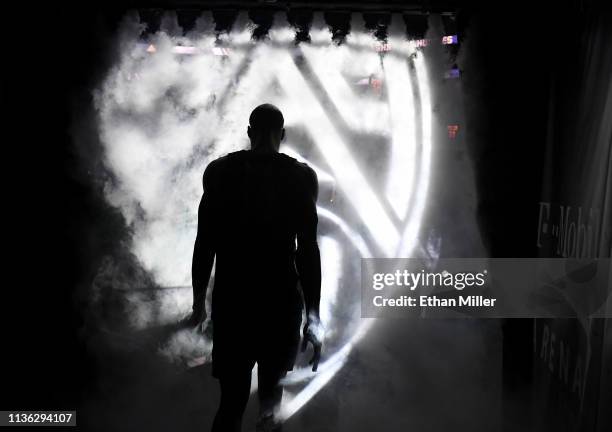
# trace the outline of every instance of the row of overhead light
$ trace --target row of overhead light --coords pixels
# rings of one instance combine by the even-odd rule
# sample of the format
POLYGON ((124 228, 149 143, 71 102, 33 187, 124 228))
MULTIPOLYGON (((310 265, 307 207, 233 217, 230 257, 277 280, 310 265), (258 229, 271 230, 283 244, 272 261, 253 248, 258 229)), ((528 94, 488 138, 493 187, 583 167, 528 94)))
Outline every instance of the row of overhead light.
MULTIPOLYGON (((146 25, 145 35, 161 30, 173 36, 179 36, 194 32, 210 32, 218 34, 229 33, 240 18, 248 20, 253 29, 253 38, 257 39, 265 37, 270 29, 274 24, 276 14, 283 13, 272 9, 253 9, 246 11, 227 9, 200 11, 202 10, 183 10, 144 9, 138 11, 140 22, 146 25)), ((350 32, 357 29, 358 24, 352 23, 355 13, 350 11, 334 11, 321 12, 322 16, 332 35, 332 40, 341 44, 350 32)), ((296 31, 296 42, 307 42, 311 40, 309 34, 313 21, 315 10, 302 8, 304 9, 291 9, 285 12, 287 21, 296 31)), ((404 13, 398 12, 393 14, 393 19, 404 23, 405 33, 406 38, 412 40, 423 40, 428 26, 428 14, 420 13, 404 13)), ((360 14, 363 19, 362 25, 377 38, 382 41, 387 40, 387 31, 391 21, 392 14, 388 12, 364 12, 360 14)), ((456 35, 455 15, 447 12, 441 15, 446 35, 456 35)), ((456 39, 449 43, 457 43, 456 39)))

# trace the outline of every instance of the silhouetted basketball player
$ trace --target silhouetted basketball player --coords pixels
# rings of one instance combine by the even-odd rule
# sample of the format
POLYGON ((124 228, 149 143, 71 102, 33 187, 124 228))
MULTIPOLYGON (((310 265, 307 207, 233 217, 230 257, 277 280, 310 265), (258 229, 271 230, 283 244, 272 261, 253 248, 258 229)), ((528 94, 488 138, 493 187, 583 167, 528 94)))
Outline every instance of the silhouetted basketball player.
POLYGON ((194 251, 192 271, 194 302, 191 322, 196 325, 205 319, 204 299, 213 263, 216 256, 215 278, 211 309, 213 332, 213 376, 219 379, 221 391, 220 405, 213 424, 213 432, 239 431, 250 392, 251 373, 254 363, 258 363, 258 393, 260 404, 260 416, 257 431, 280 431, 280 426, 275 422, 273 414, 281 399, 282 387, 279 382, 294 365, 299 345, 303 303, 298 287, 300 281, 308 319, 304 327, 302 350, 311 342, 314 348, 313 371, 317 369, 321 348, 319 313, 321 274, 319 249, 316 236, 318 219, 316 209, 318 184, 315 172, 305 164, 277 151, 285 133, 282 113, 274 105, 264 104, 254 109, 250 116, 247 132, 251 142, 251 149, 233 152, 210 163, 203 176, 204 194, 199 207, 198 231, 194 251))

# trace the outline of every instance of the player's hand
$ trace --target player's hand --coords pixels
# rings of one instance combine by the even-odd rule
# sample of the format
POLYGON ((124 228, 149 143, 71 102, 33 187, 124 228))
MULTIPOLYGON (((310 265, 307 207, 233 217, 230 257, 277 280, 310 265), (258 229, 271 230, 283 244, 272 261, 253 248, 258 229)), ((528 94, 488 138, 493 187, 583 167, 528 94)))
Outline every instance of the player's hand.
POLYGON ((179 323, 180 327, 185 328, 200 329, 206 320, 206 313, 201 314, 191 313, 190 315, 182 319, 179 323))
POLYGON ((303 329, 302 353, 306 350, 309 342, 313 345, 313 355, 308 364, 312 364, 312 371, 316 373, 320 359, 323 337, 323 328, 318 318, 309 318, 303 329))
POLYGON ((197 327, 197 331, 201 334, 202 334, 209 339, 212 340, 213 336, 213 324, 212 320, 208 319, 204 319, 201 323, 199 323, 197 327))

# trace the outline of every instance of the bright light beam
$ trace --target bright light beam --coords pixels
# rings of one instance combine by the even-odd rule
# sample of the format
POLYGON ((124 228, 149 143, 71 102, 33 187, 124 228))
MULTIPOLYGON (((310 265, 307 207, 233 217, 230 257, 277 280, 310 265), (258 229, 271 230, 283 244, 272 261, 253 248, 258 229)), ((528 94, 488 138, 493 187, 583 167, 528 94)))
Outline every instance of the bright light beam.
POLYGON ((397 253, 396 257, 408 257, 416 245, 426 202, 427 194, 429 188, 431 169, 432 137, 432 116, 430 94, 430 90, 427 72, 423 56, 420 52, 414 60, 421 105, 422 139, 422 144, 420 165, 421 171, 420 177, 416 189, 413 211, 413 216, 408 222, 402 236, 397 253))
POLYGON ((405 219, 413 188, 413 178, 415 169, 416 141, 415 114, 413 95, 406 60, 393 56, 386 56, 384 60, 385 77, 387 86, 392 128, 392 137, 389 174, 386 187, 386 194, 396 214, 401 220, 405 219))
MULTIPOLYGON (((428 81, 423 56, 419 56, 415 65, 417 72, 417 78, 422 106, 423 145, 421 161, 422 165, 421 175, 418 180, 415 207, 411 217, 407 223, 399 249, 398 257, 407 257, 412 251, 416 244, 417 236, 420 225, 429 183, 432 141, 431 140, 431 107, 428 81)), ((362 322, 359 326, 357 331, 341 349, 320 365, 319 372, 305 388, 295 396, 284 400, 278 415, 280 419, 285 420, 289 418, 298 411, 319 391, 323 388, 344 365, 353 346, 359 342, 374 323, 374 319, 368 319, 362 318, 362 322)), ((284 380, 285 384, 300 382, 313 375, 308 369, 304 368, 294 372, 284 380)), ((335 220, 339 219, 334 214, 323 209, 318 209, 319 213, 335 220)), ((364 258, 371 256, 365 245, 361 247, 357 246, 364 258)), ((338 225, 350 233, 348 226, 338 225)), ((355 240, 360 238, 354 235, 350 239, 355 240)))
POLYGON ((277 73, 290 102, 286 105, 290 112, 288 118, 299 119, 306 123, 316 124, 318 133, 315 142, 331 167, 341 189, 345 191, 347 198, 355 208, 358 214, 372 233, 375 240, 386 256, 391 256, 395 250, 398 243, 399 233, 353 158, 342 139, 327 116, 320 103, 314 96, 289 54, 285 54, 277 60, 277 73))
POLYGON ((378 53, 352 49, 344 45, 339 47, 332 46, 324 48, 307 46, 302 46, 302 52, 305 58, 311 65, 323 87, 349 127, 354 131, 364 131, 389 136, 390 123, 385 121, 388 117, 388 108, 385 103, 375 99, 359 97, 351 87, 341 73, 347 64, 364 76, 377 75, 382 74, 378 53))

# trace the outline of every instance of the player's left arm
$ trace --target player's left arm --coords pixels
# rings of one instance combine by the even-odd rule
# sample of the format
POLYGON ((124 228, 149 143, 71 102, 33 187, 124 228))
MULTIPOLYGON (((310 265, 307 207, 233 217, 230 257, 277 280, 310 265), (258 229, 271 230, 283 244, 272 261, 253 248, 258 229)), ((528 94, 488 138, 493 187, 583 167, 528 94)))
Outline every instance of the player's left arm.
POLYGON ((215 222, 214 203, 215 205, 214 186, 212 178, 213 164, 211 163, 205 170, 203 178, 203 184, 204 192, 199 205, 198 214, 198 223, 197 234, 194 249, 192 265, 192 273, 193 303, 191 321, 192 325, 197 325, 206 319, 205 302, 206 294, 215 256, 215 243, 214 238, 215 222))

